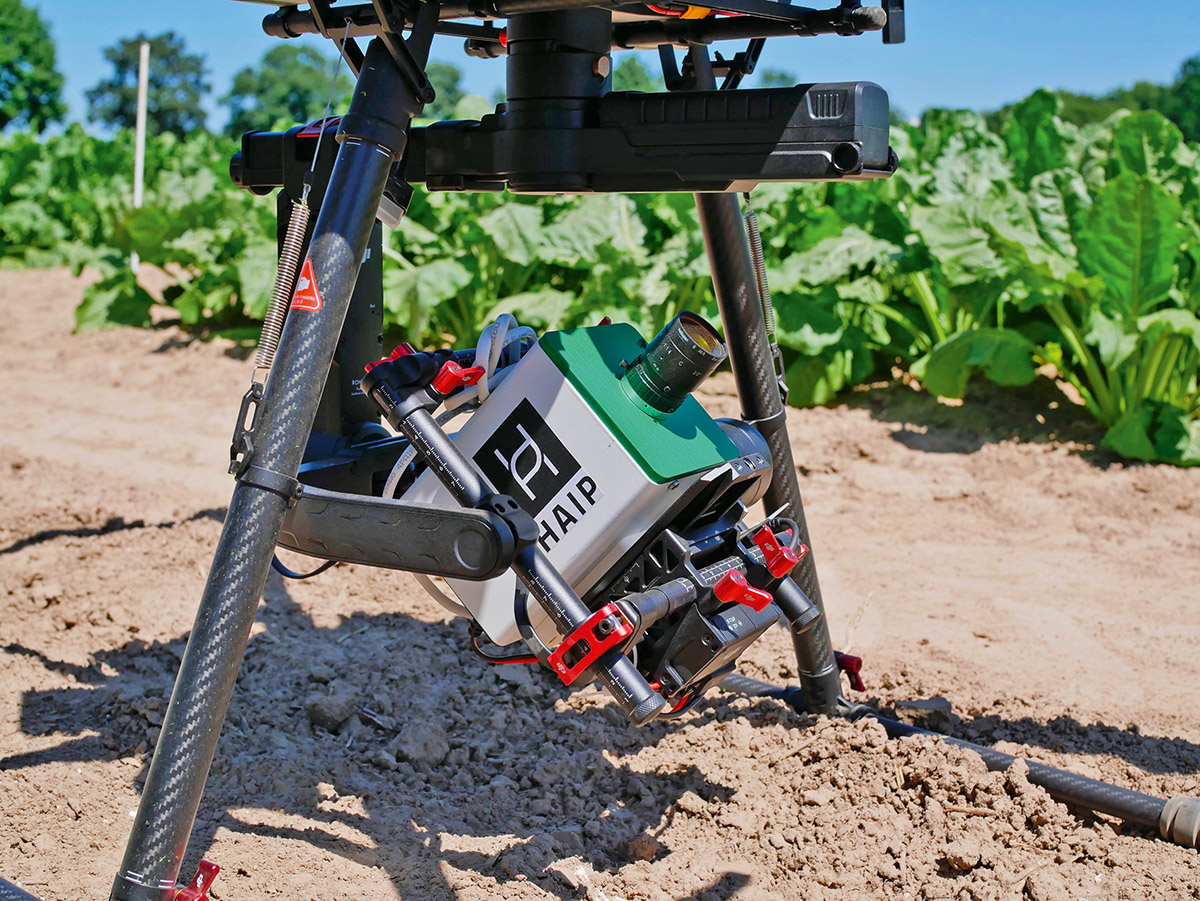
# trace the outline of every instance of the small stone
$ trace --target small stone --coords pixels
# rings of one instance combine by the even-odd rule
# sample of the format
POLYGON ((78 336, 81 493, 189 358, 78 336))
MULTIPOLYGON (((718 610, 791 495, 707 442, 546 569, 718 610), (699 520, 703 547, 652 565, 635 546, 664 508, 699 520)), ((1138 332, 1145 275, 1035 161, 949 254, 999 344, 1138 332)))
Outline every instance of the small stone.
POLYGON ((804 791, 802 795, 802 801, 804 805, 820 806, 824 806, 833 802, 836 796, 833 790, 827 787, 823 787, 818 789, 804 791))
POLYGON ((653 861, 660 850, 660 845, 656 838, 648 834, 642 834, 626 844, 625 851, 627 858, 631 861, 653 861))
POLYGON ((336 678, 336 671, 328 665, 323 663, 318 663, 311 667, 307 677, 309 681, 324 684, 331 682, 336 678))
POLYGON ((581 827, 573 825, 558 830, 552 833, 556 848, 560 854, 564 853, 568 855, 581 854, 584 850, 583 831, 581 827))
POLYGON ((342 682, 335 682, 330 684, 328 692, 323 694, 318 692, 309 696, 305 706, 305 710, 311 722, 331 732, 336 732, 343 723, 357 712, 357 695, 352 687, 342 682))
POLYGON ((898 719, 911 725, 923 725, 935 731, 944 731, 952 724, 952 704, 946 698, 938 696, 933 698, 896 702, 895 706, 898 719))
POLYGON ((435 723, 416 723, 406 727, 388 746, 388 750, 398 757, 402 757, 415 763, 435 766, 441 763, 446 757, 450 750, 444 731, 435 723))
POLYGON ((966 838, 954 841, 947 846, 945 857, 947 864, 953 869, 960 872, 970 870, 981 862, 981 849, 978 841, 966 838))
POLYGON ((34 583, 31 587, 30 594, 33 599, 38 602, 44 607, 48 606, 62 598, 63 592, 61 585, 54 581, 41 581, 34 583))

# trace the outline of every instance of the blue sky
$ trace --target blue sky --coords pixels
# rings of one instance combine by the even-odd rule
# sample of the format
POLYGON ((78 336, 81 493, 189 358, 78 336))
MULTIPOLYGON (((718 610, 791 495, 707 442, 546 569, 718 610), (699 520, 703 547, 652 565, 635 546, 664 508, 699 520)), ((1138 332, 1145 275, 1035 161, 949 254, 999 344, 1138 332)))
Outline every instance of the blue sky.
MULTIPOLYGON (((1041 85, 1095 94, 1140 80, 1170 81, 1184 59, 1200 53, 1200 31, 1181 11, 1171 14, 1138 14, 1135 4, 1113 0, 909 0, 906 44, 885 47, 877 34, 858 37, 779 38, 768 41, 761 66, 786 69, 805 81, 872 80, 887 88, 894 106, 911 116, 930 106, 991 109, 1022 97, 1041 85)), ((171 28, 184 36, 189 51, 205 55, 213 91, 206 102, 212 128, 224 125, 226 117, 215 99, 226 92, 234 72, 257 61, 274 40, 263 35, 259 22, 271 8, 257 3, 220 0, 24 0, 39 9, 57 42, 60 68, 66 76, 66 96, 73 119, 86 116, 85 91, 108 73, 101 49, 142 30, 152 35, 171 28)), ((464 87, 489 97, 504 82, 503 62, 467 59, 458 39, 439 38, 433 56, 456 64, 464 73, 464 87)))

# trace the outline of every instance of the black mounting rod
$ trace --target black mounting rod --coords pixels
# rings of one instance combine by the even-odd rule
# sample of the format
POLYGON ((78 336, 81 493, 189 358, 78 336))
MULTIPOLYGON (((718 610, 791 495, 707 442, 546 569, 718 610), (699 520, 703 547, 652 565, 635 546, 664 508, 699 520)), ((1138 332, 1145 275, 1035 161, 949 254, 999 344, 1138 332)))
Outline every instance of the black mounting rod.
MULTIPOLYGON (((768 513, 780 508, 799 525, 798 539, 812 549, 786 427, 785 412, 773 366, 763 311, 757 291, 745 227, 736 194, 697 193, 695 199, 730 357, 744 419, 754 425, 767 441, 772 456, 774 475, 763 501, 768 513)), ((801 632, 792 634, 805 695, 814 712, 831 712, 838 707, 841 691, 840 676, 831 646, 826 618, 801 632)), ((706 46, 694 46, 689 54, 696 90, 715 90, 716 82, 706 46)), ((801 562, 791 577, 811 602, 824 609, 811 552, 801 562)))

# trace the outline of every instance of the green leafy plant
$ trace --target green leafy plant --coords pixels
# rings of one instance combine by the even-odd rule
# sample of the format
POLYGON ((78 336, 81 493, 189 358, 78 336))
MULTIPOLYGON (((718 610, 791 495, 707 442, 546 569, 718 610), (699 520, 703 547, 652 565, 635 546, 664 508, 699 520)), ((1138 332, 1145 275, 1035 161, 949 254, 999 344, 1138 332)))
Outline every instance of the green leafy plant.
MULTIPOLYGON (((913 383, 942 398, 968 398, 977 379, 1014 387, 1050 374, 1106 427, 1105 445, 1126 458, 1200 463, 1200 152, 1157 112, 1124 113, 1081 127, 1063 121, 1057 96, 1040 90, 992 121, 969 111, 930 110, 917 125, 893 126, 891 142, 903 164, 892 178, 861 184, 763 185, 752 197, 764 238, 792 404, 828 403, 851 386, 906 370, 913 383)), ((233 143, 201 134, 182 140, 163 134, 148 144, 146 203, 136 211, 131 204, 132 141, 128 132, 98 140, 75 126, 43 142, 22 133, 0 139, 0 265, 69 265, 98 272, 77 313, 78 328, 149 324, 154 304, 166 304, 196 333, 252 338, 265 306, 275 255, 273 202, 232 188, 224 171, 233 143), (167 289, 151 294, 127 268, 130 251, 168 275, 167 289)), ((653 333, 684 307, 717 316, 691 195, 526 197, 417 192, 406 218, 385 240, 385 323, 391 337, 425 345, 464 344, 505 310, 542 329, 591 323, 608 314, 653 333)))

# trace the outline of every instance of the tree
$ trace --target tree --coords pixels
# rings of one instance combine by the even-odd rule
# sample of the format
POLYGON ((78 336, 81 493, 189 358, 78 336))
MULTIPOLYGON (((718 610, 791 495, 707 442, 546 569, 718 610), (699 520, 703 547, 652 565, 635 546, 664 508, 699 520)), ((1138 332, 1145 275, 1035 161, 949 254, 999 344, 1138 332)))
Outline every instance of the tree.
POLYGON ((786 87, 791 87, 797 84, 798 79, 793 73, 780 69, 768 68, 761 71, 759 78, 759 86, 763 88, 786 87))
POLYGON ((206 115, 200 105, 201 97, 212 89, 205 79, 204 57, 184 52, 184 41, 172 31, 153 38, 140 34, 105 50, 103 55, 113 66, 113 75, 86 92, 89 121, 102 123, 115 128, 132 128, 136 120, 136 100, 140 42, 150 42, 147 128, 150 135, 171 132, 182 138, 190 132, 204 128, 206 115))
POLYGON ((442 62, 430 62, 426 68, 426 75, 436 93, 436 98, 432 103, 426 106, 422 115, 435 120, 453 119, 459 102, 466 95, 461 86, 462 73, 456 66, 442 62))
POLYGON ((1180 128, 1187 140, 1200 143, 1200 56, 1195 56, 1184 62, 1178 76, 1173 84, 1164 90, 1162 111, 1180 128))
POLYGON ((64 117, 67 109, 61 99, 63 77, 56 67, 55 45, 44 22, 35 10, 27 7, 19 0, 0 0, 0 19, 4 24, 0 34, 0 131, 12 123, 40 132, 45 126, 64 117))
POLYGON ((620 91, 660 92, 665 90, 665 83, 660 75, 652 75, 637 55, 628 55, 618 63, 613 72, 613 90, 620 91))
MULTIPOLYGON (((321 116, 329 96, 333 61, 311 45, 285 43, 274 46, 265 53, 257 67, 245 67, 234 75, 230 91, 219 100, 230 108, 230 120, 227 129, 230 136, 235 138, 250 130, 268 130, 279 126, 286 127, 311 121, 321 116)), ((331 109, 335 112, 343 111, 354 84, 344 69, 339 68, 331 109)))

